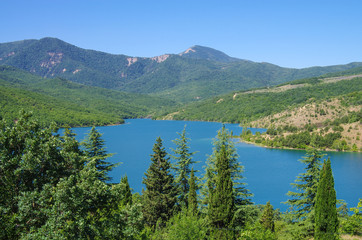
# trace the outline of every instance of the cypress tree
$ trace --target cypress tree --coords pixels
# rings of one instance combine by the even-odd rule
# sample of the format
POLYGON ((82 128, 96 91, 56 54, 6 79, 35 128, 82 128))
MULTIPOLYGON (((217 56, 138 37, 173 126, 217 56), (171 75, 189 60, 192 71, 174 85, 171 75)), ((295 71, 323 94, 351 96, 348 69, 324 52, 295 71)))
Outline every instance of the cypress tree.
POLYGON ((175 171, 175 182, 177 186, 178 190, 178 200, 181 206, 187 207, 188 201, 187 196, 189 192, 190 187, 188 179, 191 171, 190 166, 196 162, 192 160, 192 156, 195 152, 190 152, 188 144, 189 138, 186 137, 186 125, 181 134, 179 133, 180 138, 173 141, 176 145, 176 149, 172 149, 175 155, 176 156, 172 156, 175 160, 175 164, 172 166, 175 171))
POLYGON ((338 225, 338 221, 336 205, 336 193, 334 187, 334 180, 331 168, 331 163, 329 158, 328 160, 324 162, 322 169, 320 173, 320 180, 318 186, 316 198, 315 211, 315 232, 314 236, 315 240, 329 240, 338 239, 337 233, 338 225))
POLYGON ((107 175, 110 170, 116 165, 109 162, 105 160, 112 155, 107 153, 104 146, 105 144, 103 139, 102 138, 102 134, 98 132, 94 126, 93 126, 88 135, 85 141, 82 143, 85 148, 85 153, 89 160, 94 161, 95 161, 95 166, 97 169, 99 173, 99 179, 102 181, 108 181, 112 179, 107 175))
POLYGON ((226 146, 222 146, 219 153, 217 157, 216 170, 216 177, 215 188, 209 183, 209 192, 210 200, 208 208, 208 214, 211 224, 214 228, 215 232, 219 232, 217 236, 223 237, 226 235, 221 233, 228 227, 230 223, 234 213, 234 206, 233 185, 231 177, 231 171, 229 163, 228 155, 226 150, 226 146))
POLYGON ((197 213, 197 202, 196 183, 196 179, 194 175, 194 171, 192 168, 191 173, 189 180, 189 185, 190 187, 188 197, 188 209, 190 213, 195 214, 197 213))
POLYGON ((270 201, 268 201, 264 209, 261 217, 260 222, 264 227, 265 229, 269 229, 272 232, 274 232, 274 212, 273 207, 270 203, 270 201))
POLYGON ((164 226, 167 221, 172 215, 176 201, 177 189, 174 183, 174 177, 170 172, 171 168, 171 164, 162 143, 161 138, 157 138, 155 145, 154 143, 153 152, 154 152, 151 156, 151 164, 149 168, 146 172, 143 181, 146 187, 146 189, 143 194, 143 214, 147 225, 154 227, 159 222, 160 226, 164 226))

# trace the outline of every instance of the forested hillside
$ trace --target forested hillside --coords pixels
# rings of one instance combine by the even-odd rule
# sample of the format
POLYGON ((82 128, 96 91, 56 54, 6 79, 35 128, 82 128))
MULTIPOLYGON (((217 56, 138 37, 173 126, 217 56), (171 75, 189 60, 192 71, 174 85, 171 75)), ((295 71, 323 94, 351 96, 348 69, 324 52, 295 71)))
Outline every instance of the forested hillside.
POLYGON ((97 125, 102 125, 119 123, 123 122, 123 118, 147 117, 163 107, 169 106, 173 104, 171 101, 139 94, 125 93, 117 91, 78 84, 59 78, 43 78, 15 68, 6 66, 0 66, 1 116, 8 118, 15 118, 19 111, 22 109, 34 112, 41 122, 48 123, 54 121, 60 125, 68 124, 72 126, 97 125))
POLYGON ((188 102, 215 96, 233 91, 276 85, 291 80, 322 75, 326 73, 341 71, 360 66, 362 63, 352 63, 345 65, 340 65, 324 67, 315 67, 300 69, 283 68, 269 63, 259 63, 233 58, 219 51, 209 48, 198 46, 192 47, 180 54, 166 54, 150 58, 111 54, 90 50, 86 50, 54 38, 45 38, 38 40, 27 40, 0 44, 0 65, 10 65, 33 73, 42 77, 50 78, 59 77, 82 84, 130 92, 153 94, 177 101, 188 102))
POLYGON ((325 150, 350 151, 362 151, 362 144, 360 137, 362 114, 362 68, 353 69, 355 70, 325 75, 318 78, 301 79, 271 88, 265 88, 233 93, 204 101, 190 104, 165 115, 162 119, 195 120, 233 122, 240 123, 246 127, 250 126, 269 129, 264 133, 252 135, 250 131, 245 131, 240 137, 245 141, 259 144, 270 147, 304 149, 310 146, 325 150))
MULTIPOLYGON (((178 109, 177 111, 169 113, 165 118, 170 118, 180 120, 193 120, 216 121, 238 123, 247 123, 254 120, 292 108, 306 104, 312 101, 318 101, 330 99, 342 95, 356 92, 357 96, 360 96, 362 90, 361 77, 347 77, 350 79, 337 79, 334 81, 311 79, 298 80, 289 84, 273 88, 267 88, 241 92, 235 92, 195 103, 192 103, 178 109)), ((360 101, 357 101, 353 104, 360 105, 360 101)))

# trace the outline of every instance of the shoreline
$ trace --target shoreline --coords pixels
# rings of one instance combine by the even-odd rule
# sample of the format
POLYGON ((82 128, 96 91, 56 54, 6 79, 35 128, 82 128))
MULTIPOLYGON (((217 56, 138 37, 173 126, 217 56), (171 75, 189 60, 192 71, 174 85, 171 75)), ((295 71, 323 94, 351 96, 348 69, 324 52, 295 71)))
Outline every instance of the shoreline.
MULTIPOLYGON (((289 150, 305 151, 306 149, 293 148, 287 147, 273 147, 257 143, 244 140, 242 138, 238 137, 235 137, 241 142, 254 145, 257 146, 266 148, 271 149, 289 150)), ((333 149, 318 149, 319 151, 326 152, 332 152, 349 153, 362 153, 362 151, 340 151, 333 149)))

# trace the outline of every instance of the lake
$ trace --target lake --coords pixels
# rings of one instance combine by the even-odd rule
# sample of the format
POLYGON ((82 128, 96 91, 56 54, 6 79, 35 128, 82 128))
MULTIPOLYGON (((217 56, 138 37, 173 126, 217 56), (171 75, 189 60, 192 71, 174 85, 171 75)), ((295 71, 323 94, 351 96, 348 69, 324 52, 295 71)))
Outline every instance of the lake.
MULTIPOLYGON (((203 172, 203 167, 208 156, 212 154, 212 141, 223 124, 212 122, 182 121, 156 121, 148 119, 129 119, 123 125, 100 127, 96 128, 101 132, 106 143, 106 148, 109 153, 114 153, 114 156, 109 160, 115 163, 121 162, 123 163, 111 171, 110 175, 114 182, 119 182, 120 178, 126 174, 129 180, 130 185, 134 192, 141 192, 143 186, 142 179, 150 164, 150 156, 154 144, 157 137, 161 136, 165 148, 168 153, 172 153, 170 149, 176 147, 172 141, 180 136, 176 132, 181 133, 185 125, 191 151, 197 151, 193 159, 200 162, 193 167, 199 170, 199 177, 203 172)), ((265 148, 249 144, 239 142, 235 144, 241 162, 244 167, 244 174, 247 187, 255 196, 251 199, 257 204, 265 204, 269 199, 274 208, 279 208, 283 211, 287 209, 287 205, 280 203, 287 200, 286 192, 295 191, 290 184, 295 181, 298 174, 304 172, 305 165, 297 161, 305 155, 305 151, 272 149, 265 148)), ((362 153, 350 153, 328 152, 326 157, 330 157, 335 181, 335 187, 337 194, 337 199, 343 199, 348 203, 348 207, 356 207, 359 198, 362 198, 362 153)), ((78 140, 83 140, 90 128, 73 128, 78 140)), ((233 131, 234 135, 239 135, 243 129, 236 124, 225 124, 226 128, 233 131)), ((250 129, 253 131, 264 131, 261 129, 250 129)))

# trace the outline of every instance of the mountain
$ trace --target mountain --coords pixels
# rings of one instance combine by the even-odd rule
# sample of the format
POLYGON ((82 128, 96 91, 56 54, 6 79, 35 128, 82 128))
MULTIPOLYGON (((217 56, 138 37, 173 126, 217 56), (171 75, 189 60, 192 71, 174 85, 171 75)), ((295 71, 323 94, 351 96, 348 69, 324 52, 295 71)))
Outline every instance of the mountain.
POLYGON ((54 121, 60 125, 68 124, 72 126, 94 125, 102 125, 123 122, 123 118, 127 118, 146 117, 163 108, 174 105, 172 101, 150 96, 132 93, 126 93, 118 91, 96 87, 88 86, 76 83, 60 78, 43 78, 25 71, 9 66, 0 66, 0 117, 11 119, 16 119, 18 112, 22 109, 34 112, 39 119, 44 123, 48 123, 54 121))
POLYGON ((240 59, 234 58, 233 58, 222 52, 211 48, 197 45, 194 46, 179 54, 180 56, 189 58, 198 59, 203 59, 212 61, 228 63, 236 61, 241 61, 240 59))
POLYGON ((318 76, 328 73, 340 71, 362 66, 362 63, 352 63, 345 65, 340 65, 324 67, 315 67, 300 69, 285 68, 267 63, 260 63, 232 58, 221 52, 210 48, 198 46, 192 47, 180 54, 166 54, 152 58, 138 57, 132 57, 124 55, 116 55, 92 50, 88 50, 80 48, 55 38, 45 38, 38 40, 27 40, 0 44, 0 65, 8 65, 16 67, 46 78, 61 77, 77 83, 128 92, 150 94, 180 102, 189 102, 223 94, 233 91, 276 85, 285 82, 297 79, 318 76))

